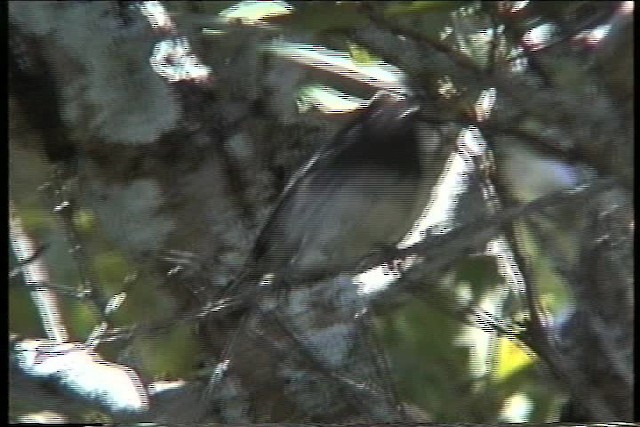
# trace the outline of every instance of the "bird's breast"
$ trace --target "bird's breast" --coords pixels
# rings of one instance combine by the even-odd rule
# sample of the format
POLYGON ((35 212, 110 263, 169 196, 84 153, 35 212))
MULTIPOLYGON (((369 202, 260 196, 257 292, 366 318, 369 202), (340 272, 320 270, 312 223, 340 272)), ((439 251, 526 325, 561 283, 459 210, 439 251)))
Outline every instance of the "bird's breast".
POLYGON ((398 242, 410 228, 417 215, 416 205, 420 189, 414 177, 403 173, 392 173, 378 169, 352 168, 348 177, 327 173, 317 174, 301 181, 294 195, 280 206, 279 210, 287 210, 287 215, 274 214, 279 217, 288 219, 287 223, 274 223, 269 233, 279 237, 270 240, 275 243, 265 255, 270 264, 298 278, 314 278, 351 269, 372 250, 398 242))

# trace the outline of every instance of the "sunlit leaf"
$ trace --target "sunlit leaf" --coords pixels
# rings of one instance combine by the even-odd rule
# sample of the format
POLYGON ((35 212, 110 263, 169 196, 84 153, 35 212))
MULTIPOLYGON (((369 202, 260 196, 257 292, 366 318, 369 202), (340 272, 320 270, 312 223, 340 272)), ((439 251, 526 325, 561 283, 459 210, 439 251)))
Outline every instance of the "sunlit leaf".
POLYGON ((414 1, 410 2, 396 2, 387 7, 387 8, 384 12, 386 16, 390 16, 408 14, 414 14, 432 12, 452 11, 459 7, 462 2, 456 1, 414 1))
POLYGON ((262 20, 290 14, 294 10, 292 6, 285 2, 276 0, 272 1, 258 1, 249 0, 240 2, 233 6, 224 10, 219 13, 220 18, 226 21, 230 21, 239 20, 247 24, 253 23, 262 20))
POLYGON ((303 112, 311 108, 316 108, 321 111, 327 113, 342 113, 352 111, 364 105, 365 101, 343 93, 329 87, 318 85, 310 85, 302 88, 298 94, 298 108, 303 112))
POLYGON ((348 43, 349 53, 354 63, 361 65, 374 65, 377 63, 381 62, 381 59, 373 55, 366 49, 354 43, 348 43))
POLYGON ((501 337, 498 343, 499 348, 497 368, 495 372, 496 377, 501 380, 505 379, 524 368, 532 364, 533 360, 530 355, 523 348, 507 338, 501 337))

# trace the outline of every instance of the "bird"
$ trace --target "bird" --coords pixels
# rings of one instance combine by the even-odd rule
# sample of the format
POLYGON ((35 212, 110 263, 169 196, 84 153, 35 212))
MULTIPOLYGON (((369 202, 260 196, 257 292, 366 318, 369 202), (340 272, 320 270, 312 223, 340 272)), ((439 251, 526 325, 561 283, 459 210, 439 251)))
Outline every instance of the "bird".
MULTIPOLYGON (((422 104, 416 99, 383 94, 374 97, 367 107, 323 146, 293 175, 277 200, 271 213, 259 232, 244 267, 234 281, 224 290, 219 305, 232 308, 221 321, 222 329, 231 332, 203 395, 211 396, 230 368, 231 356, 236 350, 245 354, 244 339, 257 327, 277 326, 288 331, 287 336, 298 337, 286 323, 286 308, 280 309, 282 291, 287 297, 291 290, 313 285, 344 273, 355 274, 364 259, 371 253, 398 243, 407 234, 429 200, 431 189, 435 184, 441 171, 436 165, 443 165, 449 147, 436 143, 440 140, 435 132, 421 133, 419 114, 422 104), (262 296, 274 296, 266 301, 275 301, 275 305, 263 304, 262 296), (264 280, 270 274, 271 281, 264 280)), ((260 364, 262 352, 256 352, 252 369, 260 364)))
POLYGON ((255 281, 266 274, 272 274, 275 283, 293 287, 321 280, 343 272, 352 272, 369 253, 398 243, 420 215, 429 197, 429 189, 437 177, 428 165, 417 124, 420 105, 416 100, 382 93, 377 95, 357 118, 347 125, 294 174, 282 193, 273 211, 259 233, 244 269, 237 282, 238 287, 255 286, 255 281))

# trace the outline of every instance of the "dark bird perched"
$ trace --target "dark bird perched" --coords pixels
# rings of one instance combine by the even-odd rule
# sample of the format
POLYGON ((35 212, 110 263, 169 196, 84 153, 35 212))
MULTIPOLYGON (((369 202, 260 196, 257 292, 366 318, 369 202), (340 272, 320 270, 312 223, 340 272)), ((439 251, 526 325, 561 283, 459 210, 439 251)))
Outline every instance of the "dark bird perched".
MULTIPOLYGON (((264 329, 276 324, 279 330, 289 330, 288 336, 294 336, 284 321, 287 310, 265 311, 259 294, 263 292, 293 290, 344 273, 355 273, 364 258, 372 252, 398 243, 410 229, 429 199, 430 192, 440 173, 440 168, 427 165, 442 165, 447 153, 435 133, 421 135, 417 118, 418 104, 408 99, 398 99, 389 96, 377 96, 361 115, 343 129, 302 168, 295 174, 283 192, 274 210, 261 231, 241 275, 224 292, 219 307, 231 305, 236 315, 222 318, 222 329, 233 332, 222 353, 205 393, 210 396, 228 368, 231 354, 237 350, 241 357, 251 357, 250 364, 236 364, 236 369, 269 370, 273 363, 266 352, 258 351, 251 356, 246 345, 252 341, 238 338, 251 336, 257 324, 264 329), (270 286, 259 286, 260 280, 267 274, 273 274, 270 286)), ((275 378, 269 381, 272 398, 277 401, 278 387, 273 385, 275 378)))
POLYGON ((426 204, 430 191, 439 173, 424 167, 428 160, 416 126, 417 103, 404 99, 397 99, 388 94, 376 97, 360 116, 347 126, 294 175, 258 237, 242 276, 236 282, 236 287, 254 286, 264 274, 273 273, 275 283, 284 283, 289 288, 343 272, 353 272, 363 258, 372 251, 397 244, 408 231, 426 204))

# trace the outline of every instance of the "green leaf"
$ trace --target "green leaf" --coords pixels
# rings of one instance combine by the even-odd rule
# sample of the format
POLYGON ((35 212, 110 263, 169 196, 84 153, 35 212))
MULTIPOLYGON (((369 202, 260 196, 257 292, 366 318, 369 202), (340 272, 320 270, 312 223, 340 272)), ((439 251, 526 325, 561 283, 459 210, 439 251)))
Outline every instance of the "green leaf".
POLYGON ((353 62, 359 65, 375 65, 381 62, 381 59, 373 55, 366 49, 354 43, 348 42, 349 53, 353 62))
POLYGON ((533 363, 534 359, 523 347, 504 337, 500 337, 498 343, 498 359, 496 369, 494 373, 498 380, 503 380, 533 363))
POLYGON ((414 1, 410 2, 396 2, 387 7, 383 14, 388 17, 409 14, 415 14, 433 12, 446 12, 455 10, 465 2, 455 1, 414 1))

